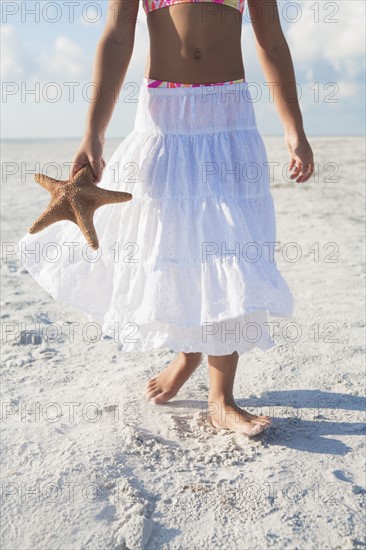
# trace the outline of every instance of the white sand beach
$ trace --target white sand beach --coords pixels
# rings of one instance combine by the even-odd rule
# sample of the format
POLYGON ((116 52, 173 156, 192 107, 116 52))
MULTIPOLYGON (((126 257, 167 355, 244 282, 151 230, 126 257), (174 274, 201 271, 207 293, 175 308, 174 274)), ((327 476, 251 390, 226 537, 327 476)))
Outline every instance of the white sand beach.
MULTIPOLYGON (((289 159, 282 137, 264 137, 270 162, 276 163, 271 184, 277 215, 277 263, 295 298, 295 316, 291 319, 270 319, 278 324, 275 333, 276 347, 266 352, 256 349, 240 357, 235 387, 237 403, 254 413, 271 415, 274 424, 254 438, 205 427, 200 416, 207 410, 208 379, 207 358, 171 403, 157 406, 143 399, 144 384, 176 355, 169 348, 150 353, 122 353, 119 343, 108 337, 94 340, 94 330, 84 330, 88 322, 83 314, 53 300, 22 266, 16 254, 16 244, 49 202, 49 194, 34 182, 34 171, 65 178, 79 140, 2 142, 2 387, 2 449, 1 458, 2 494, 1 542, 3 550, 138 550, 288 549, 295 550, 357 549, 365 547, 365 366, 364 143, 362 137, 308 137, 317 163, 315 177, 301 185, 286 179, 282 169, 289 159), (51 162, 60 164, 62 173, 46 167, 51 162)), ((112 139, 106 141, 105 158, 107 162, 120 140, 112 139)))

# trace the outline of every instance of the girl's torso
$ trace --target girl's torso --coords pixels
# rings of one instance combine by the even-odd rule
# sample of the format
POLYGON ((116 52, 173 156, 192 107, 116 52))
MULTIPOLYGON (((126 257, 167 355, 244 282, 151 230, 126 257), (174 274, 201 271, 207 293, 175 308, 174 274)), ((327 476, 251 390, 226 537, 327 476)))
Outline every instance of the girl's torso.
POLYGON ((177 3, 177 0, 143 0, 143 7, 147 15, 147 22, 150 38, 150 48, 143 73, 145 78, 174 82, 197 83, 219 82, 239 79, 245 76, 241 47, 242 14, 244 9, 244 0, 225 0, 228 4, 223 4, 218 0, 199 2, 184 0, 177 3), (153 7, 158 5, 162 6, 157 9, 153 7), (235 4, 237 8, 231 7, 235 4))

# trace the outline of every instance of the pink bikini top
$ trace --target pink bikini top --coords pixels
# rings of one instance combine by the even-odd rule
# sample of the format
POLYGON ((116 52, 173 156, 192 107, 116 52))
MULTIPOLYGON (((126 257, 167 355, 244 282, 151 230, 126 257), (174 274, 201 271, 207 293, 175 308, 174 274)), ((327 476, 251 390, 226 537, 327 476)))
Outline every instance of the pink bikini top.
POLYGON ((222 4, 239 10, 243 15, 244 9, 245 0, 142 0, 144 10, 146 14, 150 13, 150 12, 161 8, 168 7, 175 4, 188 3, 198 3, 202 2, 222 4))

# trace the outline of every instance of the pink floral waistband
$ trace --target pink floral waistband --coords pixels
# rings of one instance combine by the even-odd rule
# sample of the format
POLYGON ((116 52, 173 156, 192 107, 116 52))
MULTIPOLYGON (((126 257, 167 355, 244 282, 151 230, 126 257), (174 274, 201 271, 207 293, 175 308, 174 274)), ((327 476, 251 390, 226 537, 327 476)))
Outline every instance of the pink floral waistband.
POLYGON ((243 82, 245 82, 245 76, 238 79, 221 82, 209 83, 186 83, 166 81, 153 79, 148 77, 143 77, 143 84, 150 88, 170 88, 191 87, 210 86, 214 86, 228 84, 233 84, 243 82))

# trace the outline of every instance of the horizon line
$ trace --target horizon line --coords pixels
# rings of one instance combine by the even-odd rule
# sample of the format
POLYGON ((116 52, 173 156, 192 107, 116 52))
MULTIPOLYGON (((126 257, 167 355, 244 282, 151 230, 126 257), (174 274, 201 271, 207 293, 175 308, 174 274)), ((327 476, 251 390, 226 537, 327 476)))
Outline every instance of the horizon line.
MULTIPOLYGON (((66 137, 34 137, 30 138, 24 137, 4 138, 0 138, 0 142, 23 141, 28 141, 55 140, 83 140, 84 136, 70 136, 66 137)), ((328 137, 337 137, 341 138, 348 137, 365 137, 365 134, 306 134, 307 138, 328 137)), ((106 137, 105 140, 118 139, 124 140, 128 135, 124 136, 114 136, 106 137)), ((284 137, 284 134, 264 134, 263 132, 262 137, 284 137)))

